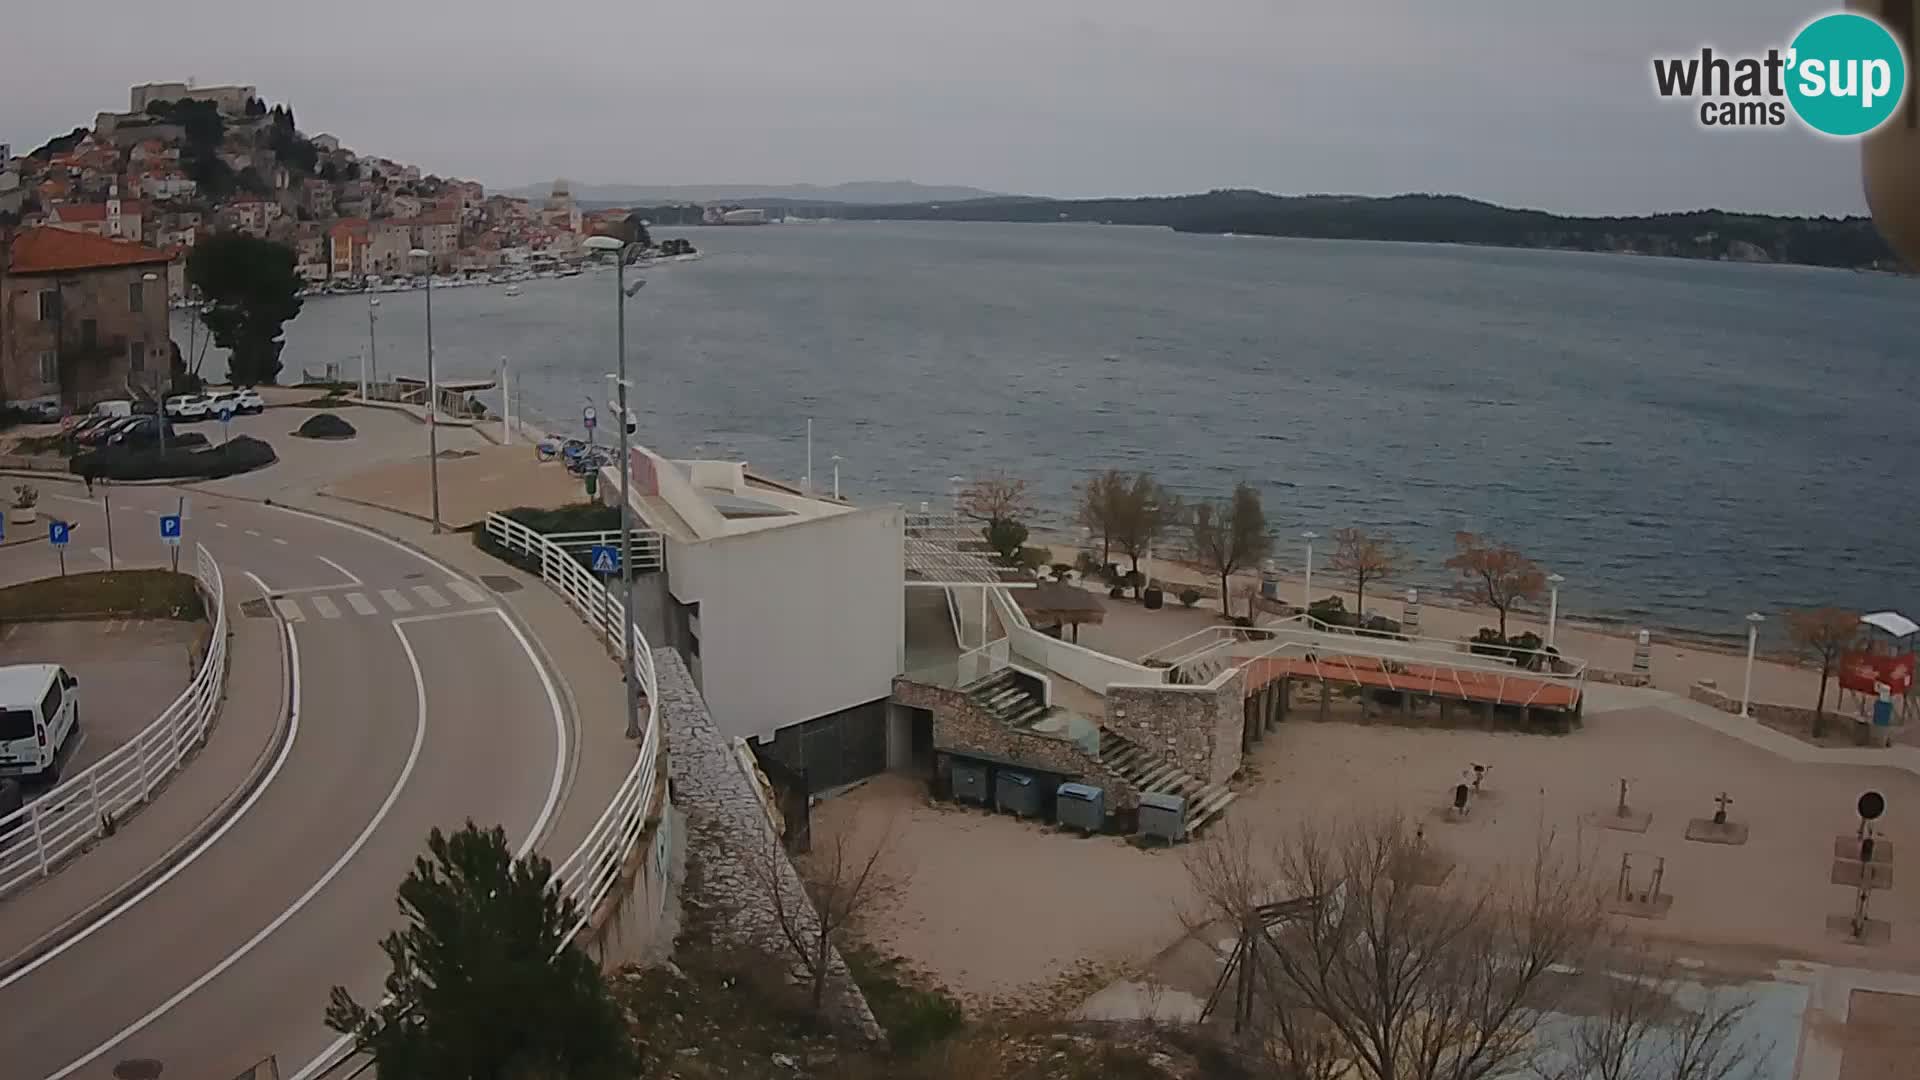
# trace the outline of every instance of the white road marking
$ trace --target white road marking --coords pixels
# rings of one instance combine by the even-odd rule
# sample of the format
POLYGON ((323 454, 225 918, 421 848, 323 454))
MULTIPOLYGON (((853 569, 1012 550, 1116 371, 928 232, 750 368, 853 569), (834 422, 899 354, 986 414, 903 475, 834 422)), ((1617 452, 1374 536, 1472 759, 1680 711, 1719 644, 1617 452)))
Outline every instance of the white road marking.
POLYGON ((152 509, 146 509, 144 512, 149 516, 156 517, 160 516, 159 511, 152 509))
POLYGON ((90 506, 96 506, 94 500, 72 496, 57 492, 49 492, 50 497, 66 502, 90 506))
POLYGON ((284 546, 288 545, 288 541, 279 537, 273 537, 272 539, 275 544, 284 546))
MULTIPOLYGON (((530 642, 515 622, 500 608, 484 609, 498 616, 513 634, 540 678, 553 716, 558 750, 548 796, 532 827, 516 851, 516 858, 526 855, 542 838, 558 805, 564 782, 569 753, 566 726, 558 692, 550 674, 538 658, 530 642)), ((313 1080, 331 1066, 351 1044, 352 1036, 341 1036, 292 1076, 288 1080, 313 1080)), ((394 621, 397 633, 402 621, 428 621, 479 612, 475 611, 436 616, 429 615, 394 621)), ((421 714, 423 729, 425 713, 423 705, 421 714)), ((64 1073, 49 1079, 60 1080, 64 1073)), ((407 640, 402 632, 403 644, 407 640)))
POLYGON ((213 523, 219 528, 225 529, 230 527, 228 523, 223 521, 217 521, 213 523))
POLYGON ((113 561, 111 554, 107 548, 97 546, 91 548, 90 551, 102 564, 111 564, 113 561))
POLYGON ((347 593, 345 599, 357 614, 364 616, 371 616, 377 613, 376 606, 362 593, 347 593))
MULTIPOLYGON (((241 820, 269 787, 290 755, 299 732, 300 692, 297 638, 291 625, 286 625, 289 733, 278 755, 259 785, 233 814, 181 860, 136 894, 49 951, 0 980, 0 991, 22 979, 100 930, 160 888, 194 862, 241 820)), ((251 572, 245 572, 264 595, 270 590, 251 572)))
POLYGON ((315 595, 308 600, 320 615, 327 619, 337 619, 340 615, 340 611, 330 598, 324 595, 315 595))
POLYGON ((223 960, 155 1008, 82 1057, 50 1076, 47 1080, 61 1080, 85 1067, 158 1019, 238 962, 298 913, 341 872, 366 844, 396 803, 420 758, 427 726, 427 707, 424 677, 416 654, 404 631, 396 624, 395 629, 400 638, 416 683, 417 724, 414 739, 402 771, 380 807, 346 851, 290 906, 223 960))
POLYGON ((296 601, 290 598, 282 597, 274 599, 274 605, 282 617, 289 622, 304 622, 304 617, 296 601))
POLYGON ((395 612, 403 612, 412 610, 412 603, 403 595, 395 589, 383 589, 379 591, 381 597, 395 612))
POLYGON ((341 565, 323 555, 316 555, 315 557, 328 565, 345 577, 350 585, 359 586, 364 583, 358 577, 341 565))
POLYGON ((430 586, 426 585, 418 585, 411 589, 429 608, 438 609, 448 607, 450 603, 442 595, 430 586))
POLYGON ((486 602, 486 597, 479 589, 464 581, 456 579, 447 582, 446 587, 459 598, 469 603, 479 604, 486 602))
POLYGON ((252 529, 246 529, 245 532, 247 536, 259 538, 262 534, 258 530, 252 529))

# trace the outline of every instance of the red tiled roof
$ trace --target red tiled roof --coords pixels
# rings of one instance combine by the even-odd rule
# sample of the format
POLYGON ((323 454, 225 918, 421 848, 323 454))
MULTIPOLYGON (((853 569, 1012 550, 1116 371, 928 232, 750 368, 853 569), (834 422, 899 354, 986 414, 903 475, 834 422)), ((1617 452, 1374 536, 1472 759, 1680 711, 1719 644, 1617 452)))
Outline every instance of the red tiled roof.
POLYGON ((11 273, 31 274, 167 263, 172 259, 167 253, 133 243, 55 227, 40 227, 19 231, 13 241, 11 251, 11 273))
MULTIPOLYGON (((74 203, 56 205, 51 209, 61 222, 80 222, 105 221, 108 217, 108 206, 104 203, 74 203)), ((143 209, 141 203, 135 200, 122 200, 122 216, 143 216, 143 209)))

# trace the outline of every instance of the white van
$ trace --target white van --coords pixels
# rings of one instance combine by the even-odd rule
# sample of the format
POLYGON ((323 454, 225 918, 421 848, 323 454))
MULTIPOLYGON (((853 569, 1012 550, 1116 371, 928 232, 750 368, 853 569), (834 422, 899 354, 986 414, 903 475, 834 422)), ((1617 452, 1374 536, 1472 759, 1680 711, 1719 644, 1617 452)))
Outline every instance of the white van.
POLYGON ((60 665, 44 663, 0 667, 0 775, 43 778, 50 782, 58 780, 57 757, 79 727, 78 681, 60 665))
POLYGON ((133 416, 133 404, 130 400, 121 399, 96 402, 90 413, 95 416, 121 418, 133 416))

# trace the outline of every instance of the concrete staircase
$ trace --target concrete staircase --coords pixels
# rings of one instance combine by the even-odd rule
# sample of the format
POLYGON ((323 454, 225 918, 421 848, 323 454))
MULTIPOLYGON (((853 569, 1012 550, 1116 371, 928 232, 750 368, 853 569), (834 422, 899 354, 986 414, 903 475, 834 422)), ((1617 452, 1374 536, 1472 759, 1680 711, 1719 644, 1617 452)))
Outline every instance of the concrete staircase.
POLYGON ((1238 796, 1224 785, 1208 783, 1160 759, 1132 741, 1102 727, 1099 756, 1102 762, 1141 791, 1176 794, 1186 799, 1187 830, 1191 835, 1220 815, 1238 796))
POLYGON ((1009 726, 1023 728, 1046 715, 1049 709, 1034 692, 1021 682, 1013 669, 1005 668, 968 688, 967 693, 974 702, 1009 726))
POLYGON ((1201 657, 1181 663, 1173 669, 1171 681, 1176 684, 1191 685, 1205 685, 1227 668, 1230 657, 1222 651, 1216 651, 1201 657))

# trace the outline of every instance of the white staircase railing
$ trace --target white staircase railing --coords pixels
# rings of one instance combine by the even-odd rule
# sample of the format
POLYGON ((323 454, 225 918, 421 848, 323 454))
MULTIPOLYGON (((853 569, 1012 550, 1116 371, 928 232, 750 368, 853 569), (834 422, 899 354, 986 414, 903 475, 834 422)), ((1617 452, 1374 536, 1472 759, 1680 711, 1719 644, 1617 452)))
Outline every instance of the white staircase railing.
POLYGON ((195 545, 195 580, 203 601, 213 620, 208 650, 186 689, 148 725, 127 742, 87 768, 56 785, 21 809, 0 818, 0 896, 50 874, 63 860, 79 852, 152 797, 154 790, 204 741, 225 690, 228 621, 224 604, 224 585, 220 568, 203 545, 195 545))
MULTIPOLYGON (((576 902, 578 917, 568 935, 570 939, 580 931, 617 884, 622 869, 646 828, 655 793, 662 735, 658 709, 656 676, 651 649, 640 629, 634 625, 633 675, 645 695, 645 728, 636 761, 585 838, 555 869, 555 880, 564 895, 576 902)), ((498 513, 487 515, 486 532, 505 548, 539 559, 542 579, 565 597, 587 623, 612 646, 617 656, 621 650, 622 603, 568 550, 552 539, 498 513)), ((561 534, 564 539, 576 539, 582 534, 561 534)), ((656 557, 659 536, 654 535, 656 557)), ((636 556, 636 570, 643 564, 636 556)))

